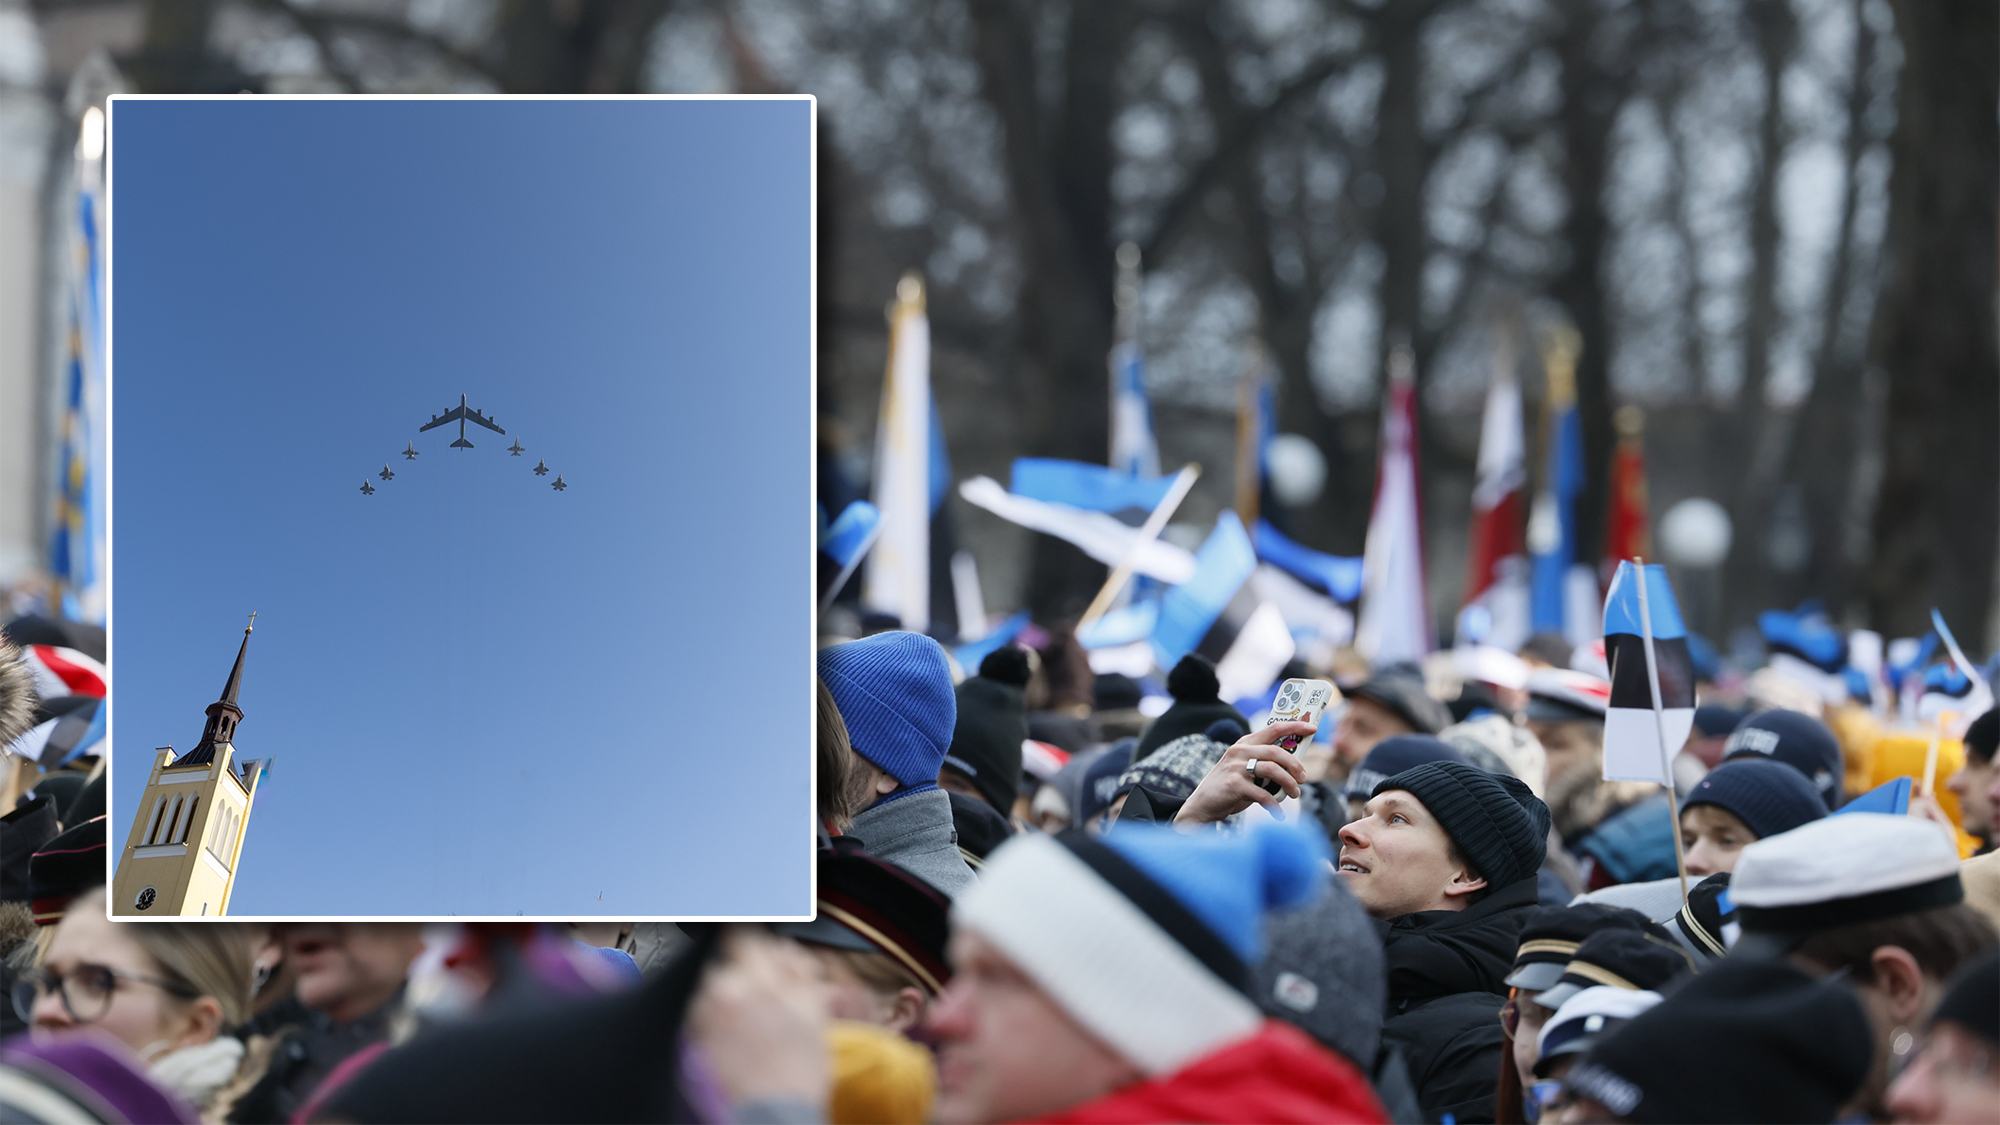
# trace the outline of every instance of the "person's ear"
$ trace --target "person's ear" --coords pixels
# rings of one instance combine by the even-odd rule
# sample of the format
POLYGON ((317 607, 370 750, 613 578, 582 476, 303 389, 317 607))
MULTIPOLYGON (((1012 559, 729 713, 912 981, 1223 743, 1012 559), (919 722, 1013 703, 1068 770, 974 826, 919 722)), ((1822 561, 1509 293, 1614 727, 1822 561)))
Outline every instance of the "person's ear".
POLYGON ((216 1038, 222 1031, 222 1012, 219 1002, 214 997, 205 995, 187 1003, 168 1038, 176 1049, 203 1044, 216 1038))
POLYGON ((1488 885, 1487 880, 1464 867, 1460 867, 1454 871, 1450 882, 1445 889, 1446 897, 1455 897, 1470 894, 1485 889, 1488 885))
POLYGON ((1875 986, 1887 1003, 1893 1020, 1898 1024, 1911 1024, 1916 1022, 1924 1006, 1926 987, 1924 975, 1914 956, 1904 949, 1896 946, 1880 946, 1870 956, 1875 986))
POLYGON ((876 795, 885 795, 895 792, 902 784, 894 776, 882 771, 878 768, 876 774, 873 788, 876 795))
POLYGON ((887 1029, 900 1034, 905 1034, 919 1025, 924 1018, 927 1002, 926 996, 920 989, 904 985, 892 999, 886 1022, 887 1029))

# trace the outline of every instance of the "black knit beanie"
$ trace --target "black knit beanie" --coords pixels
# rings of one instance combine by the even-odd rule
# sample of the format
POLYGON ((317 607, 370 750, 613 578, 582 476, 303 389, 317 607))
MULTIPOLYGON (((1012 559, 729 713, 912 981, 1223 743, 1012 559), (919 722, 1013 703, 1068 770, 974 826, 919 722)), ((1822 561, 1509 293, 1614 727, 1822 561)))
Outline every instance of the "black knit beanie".
POLYGON ((1493 889, 1535 877, 1545 858, 1551 815, 1546 805, 1518 778, 1492 774, 1461 762, 1435 760, 1403 771, 1375 785, 1370 797, 1392 790, 1409 791, 1434 816, 1470 865, 1493 889))
POLYGON ((1190 734, 1201 734, 1219 719, 1233 719, 1248 730, 1248 720, 1234 707, 1219 700, 1220 687, 1213 664, 1200 655, 1190 654, 1181 659, 1168 676, 1167 687, 1175 702, 1143 731, 1133 755, 1135 765, 1163 745, 1190 734))
POLYGON ((1002 817, 1010 816, 1020 784, 1022 768, 1022 742, 1029 737, 1022 686, 1026 678, 1026 654, 1018 649, 1003 649, 987 657, 978 676, 969 677, 956 688, 957 715, 943 767, 964 775, 1002 817), (1018 657, 1018 664, 1014 661, 994 659, 1004 652, 1018 657), (1009 682, 1016 671, 1021 672, 1020 683, 1009 682), (997 675, 988 675, 989 665, 997 675))

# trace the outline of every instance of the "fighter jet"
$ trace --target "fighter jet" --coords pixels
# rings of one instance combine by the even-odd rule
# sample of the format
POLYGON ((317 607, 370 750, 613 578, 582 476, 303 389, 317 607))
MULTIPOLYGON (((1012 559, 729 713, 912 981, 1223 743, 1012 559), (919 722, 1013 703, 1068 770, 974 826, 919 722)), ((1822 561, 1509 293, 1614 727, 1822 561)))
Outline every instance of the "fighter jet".
POLYGON ((566 486, 562 477, 559 473, 557 480, 552 483, 552 488, 557 491, 565 490, 566 486))
POLYGON ((472 449, 474 445, 465 439, 465 423, 469 420, 503 435, 507 432, 498 426, 495 421, 466 406, 466 396, 461 395, 461 404, 441 415, 434 416, 430 422, 420 428, 420 433, 446 424, 455 420, 460 424, 460 439, 450 444, 454 448, 472 449))
POLYGON ((545 476, 549 471, 544 463, 538 461, 538 465, 533 470, 534 474, 538 476, 545 476))
POLYGON ((394 474, 389 469, 386 464, 379 475, 381 479, 387 481, 393 479, 394 474))
POLYGON ((419 451, 415 451, 413 447, 413 443, 407 443, 406 450, 402 453, 406 458, 406 460, 413 460, 419 455, 419 451))
POLYGON ((511 456, 518 456, 524 451, 524 447, 520 445, 517 438, 515 443, 509 447, 508 451, 511 456))
POLYGON ((372 495, 376 490, 364 479, 363 483, 360 487, 360 491, 365 495, 372 495))

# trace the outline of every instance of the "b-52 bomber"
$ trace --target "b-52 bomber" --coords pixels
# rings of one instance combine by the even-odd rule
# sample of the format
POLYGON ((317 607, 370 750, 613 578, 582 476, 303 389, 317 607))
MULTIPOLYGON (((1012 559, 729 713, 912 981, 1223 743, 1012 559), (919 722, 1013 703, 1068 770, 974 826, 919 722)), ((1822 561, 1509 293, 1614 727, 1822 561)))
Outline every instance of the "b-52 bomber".
POLYGON ((493 421, 466 405, 466 396, 462 394, 460 405, 440 415, 433 416, 430 422, 420 427, 420 433, 449 423, 454 420, 459 422, 460 432, 458 440, 451 443, 451 447, 468 449, 475 448, 465 437, 465 422, 472 421, 505 436, 506 431, 493 421))

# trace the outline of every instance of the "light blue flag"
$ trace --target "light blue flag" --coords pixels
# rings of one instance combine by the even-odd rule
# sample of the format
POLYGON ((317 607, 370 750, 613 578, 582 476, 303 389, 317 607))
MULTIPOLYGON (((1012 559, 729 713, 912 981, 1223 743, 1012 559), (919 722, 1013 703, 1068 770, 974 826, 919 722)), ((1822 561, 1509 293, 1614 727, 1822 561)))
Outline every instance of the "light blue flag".
POLYGON ((1324 591, 1338 602, 1352 602, 1359 596, 1363 581, 1363 559, 1326 554, 1301 545, 1285 536, 1261 517, 1257 522, 1254 542, 1257 557, 1324 591))
POLYGON ((1153 634, 1157 626, 1160 606, 1156 599, 1136 602, 1105 612, 1086 629, 1078 633, 1078 643, 1087 650, 1092 650, 1130 644, 1145 640, 1153 634))
POLYGON ((1010 489, 1017 496, 1091 511, 1114 512, 1135 508, 1151 512, 1172 488, 1173 477, 1134 477, 1105 466, 1066 460, 1034 458, 1018 458, 1013 462, 1010 489))
POLYGON ((849 504, 837 519, 828 525, 820 540, 819 550, 844 567, 851 565, 868 544, 880 521, 880 510, 873 504, 864 500, 858 500, 849 504))
POLYGON ((1195 571, 1186 581, 1168 591, 1161 601, 1157 625, 1152 635, 1158 667, 1169 670, 1198 647, 1256 569, 1257 557, 1251 541, 1235 511, 1225 509, 1196 556, 1195 571))
POLYGON ((1902 776, 1893 779, 1852 799, 1834 811, 1834 815, 1861 812, 1883 813, 1895 815, 1907 815, 1912 791, 1912 777, 1902 776))
POLYGON ((1032 617, 1030 611, 1022 610, 1007 618, 980 640, 959 646, 953 650, 953 657, 968 676, 976 673, 979 666, 986 656, 1011 642, 1031 623, 1032 617))

